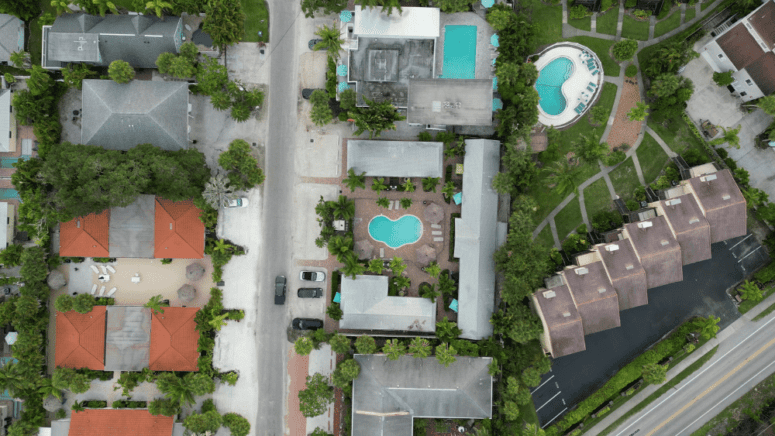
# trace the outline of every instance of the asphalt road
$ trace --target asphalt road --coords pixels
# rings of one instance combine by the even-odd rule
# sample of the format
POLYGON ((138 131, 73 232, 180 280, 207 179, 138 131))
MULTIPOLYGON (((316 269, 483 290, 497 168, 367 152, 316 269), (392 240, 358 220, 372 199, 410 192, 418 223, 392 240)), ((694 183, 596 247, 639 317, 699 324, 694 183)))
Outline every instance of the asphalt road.
POLYGON ((635 415, 611 434, 617 436, 629 436, 637 433, 638 436, 650 436, 661 435, 688 436, 753 387, 775 371, 775 316, 771 315, 760 322, 748 322, 739 330, 721 342, 715 357, 701 369, 639 414, 635 415))
POLYGON ((293 203, 295 132, 297 123, 296 48, 296 21, 299 16, 299 1, 270 0, 270 84, 267 103, 269 131, 267 135, 265 169, 266 179, 263 188, 261 255, 257 266, 259 279, 256 285, 259 293, 256 328, 258 381, 258 406, 255 430, 257 435, 283 435, 285 428, 285 403, 287 379, 287 353, 288 347, 286 329, 290 322, 286 306, 275 306, 273 300, 275 275, 290 275, 293 255, 292 248, 291 224, 293 220, 293 203))

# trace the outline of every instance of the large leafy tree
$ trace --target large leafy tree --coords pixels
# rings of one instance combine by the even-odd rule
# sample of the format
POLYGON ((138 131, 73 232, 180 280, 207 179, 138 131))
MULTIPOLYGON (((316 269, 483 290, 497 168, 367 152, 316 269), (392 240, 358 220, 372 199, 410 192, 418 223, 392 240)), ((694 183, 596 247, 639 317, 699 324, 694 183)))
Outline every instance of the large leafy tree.
POLYGON ((301 8, 304 13, 306 18, 313 18, 316 12, 320 15, 327 15, 333 13, 338 13, 345 9, 347 5, 347 0, 301 0, 301 8))
POLYGON ((215 410, 208 410, 207 412, 199 413, 194 413, 185 418, 183 422, 183 426, 194 434, 205 434, 208 432, 213 435, 221 426, 223 422, 222 416, 215 410))
POLYGON ((237 0, 207 0, 204 10, 206 17, 204 20, 202 30, 211 36, 215 45, 223 48, 238 42, 243 38, 244 32, 244 22, 246 17, 242 9, 241 1, 237 0))
POLYGON ((763 97, 759 100, 757 104, 763 111, 769 115, 775 116, 775 94, 769 96, 763 97))
POLYGON ((334 385, 342 389, 346 389, 353 380, 358 377, 361 368, 357 361, 353 359, 347 359, 338 364, 333 374, 332 381, 334 385))
POLYGON ((294 344, 294 349, 296 353, 300 355, 305 356, 310 354, 314 347, 314 343, 311 338, 304 336, 297 338, 294 344))
POLYGON ((357 128, 353 135, 358 136, 365 132, 369 132, 369 140, 375 136, 379 137, 384 130, 396 130, 395 122, 404 120, 406 117, 400 115, 390 101, 384 101, 380 103, 376 103, 364 97, 365 107, 356 107, 351 110, 349 116, 355 120, 355 124, 357 128))
POLYGON ((455 355, 457 352, 453 347, 446 343, 443 343, 435 348, 436 356, 438 362, 446 367, 448 367, 456 361, 455 355))
POLYGON ((597 163, 597 160, 604 156, 609 150, 608 144, 604 142, 601 143, 597 135, 591 135, 579 134, 577 142, 575 142, 575 150, 582 159, 590 163, 597 163))
POLYGON ((317 29, 315 33, 321 40, 314 47, 314 51, 324 50, 328 51, 329 56, 333 57, 334 59, 338 59, 342 49, 341 47, 344 41, 340 36, 340 30, 334 26, 323 25, 317 29))
POLYGON ((305 389, 300 390, 298 394, 300 405, 300 410, 305 417, 314 417, 323 414, 334 399, 334 393, 332 388, 328 383, 328 379, 320 373, 316 373, 311 376, 307 376, 305 389))
POLYGON ((510 195, 515 196, 524 191, 529 187, 537 174, 537 170, 531 153, 525 150, 518 149, 515 144, 507 143, 505 152, 501 160, 505 171, 497 173, 492 182, 492 186, 497 192, 510 195))
POLYGON ((642 373, 644 381, 651 384, 660 384, 666 382, 666 375, 667 367, 656 363, 650 363, 642 366, 642 373))
POLYGON ((348 354, 351 350, 351 346, 350 339, 343 335, 338 333, 334 333, 329 339, 329 344, 334 352, 338 354, 348 354))
POLYGON ((389 360, 398 360, 406 351, 406 347, 400 340, 396 339, 388 339, 383 347, 382 352, 386 355, 389 360))
POLYGON ((214 380, 205 374, 191 372, 180 378, 172 372, 163 372, 157 378, 156 383, 159 391, 163 393, 166 398, 184 405, 195 404, 195 396, 200 396, 214 392, 215 388, 214 380))
POLYGON ((525 305, 520 302, 510 305, 508 310, 500 310, 492 315, 491 321, 495 333, 503 335, 521 344, 525 344, 532 340, 539 338, 543 331, 543 328, 540 321, 525 305))
POLYGON ((366 335, 362 335, 357 338, 355 342, 355 348, 359 354, 373 354, 376 350, 376 343, 374 338, 366 335))
POLYGON ((6 389, 13 395, 20 395, 23 391, 31 389, 35 386, 35 375, 30 373, 29 372, 29 367, 16 363, 10 362, 0 369, 0 388, 6 389))
POLYGON ((236 139, 229 144, 228 150, 220 155, 218 161, 219 165, 225 169, 231 185, 234 189, 243 190, 250 189, 262 183, 265 178, 263 171, 258 165, 256 158, 251 155, 250 146, 247 142, 241 139, 236 139))
POLYGON ((148 0, 145 4, 146 10, 151 11, 156 14, 161 19, 165 10, 173 10, 174 7, 172 3, 162 0, 148 0))
POLYGON ((111 62, 108 68, 108 73, 109 77, 117 83, 121 84, 125 84, 132 80, 135 76, 135 72, 133 68, 126 62, 122 60, 115 60, 111 62))
POLYGON ((61 70, 64 82, 68 87, 75 88, 80 90, 82 87, 82 81, 90 76, 96 75, 96 72, 92 71, 88 65, 89 64, 69 64, 67 68, 61 70))
POLYGON ((15 0, 13 1, 6 1, 0 2, 0 13, 13 15, 24 21, 28 21, 40 15, 41 11, 40 2, 35 0, 15 0))
POLYGON ((543 170, 549 175, 546 179, 549 186, 554 185, 553 188, 557 193, 558 195, 563 196, 577 191, 577 185, 575 180, 576 172, 576 168, 570 165, 564 158, 563 160, 555 162, 543 170))
POLYGON ((228 413, 223 415, 223 426, 228 428, 230 430, 231 436, 247 436, 250 432, 251 427, 250 423, 247 419, 240 415, 235 413, 228 413))

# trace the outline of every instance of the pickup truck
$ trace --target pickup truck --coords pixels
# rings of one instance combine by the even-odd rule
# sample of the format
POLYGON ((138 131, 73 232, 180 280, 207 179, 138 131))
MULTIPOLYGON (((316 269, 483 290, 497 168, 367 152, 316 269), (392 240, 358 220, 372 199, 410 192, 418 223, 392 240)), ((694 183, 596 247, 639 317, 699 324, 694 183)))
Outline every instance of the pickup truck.
POLYGON ((275 284, 275 293, 274 304, 281 305, 285 303, 286 285, 286 278, 281 275, 276 277, 275 284))

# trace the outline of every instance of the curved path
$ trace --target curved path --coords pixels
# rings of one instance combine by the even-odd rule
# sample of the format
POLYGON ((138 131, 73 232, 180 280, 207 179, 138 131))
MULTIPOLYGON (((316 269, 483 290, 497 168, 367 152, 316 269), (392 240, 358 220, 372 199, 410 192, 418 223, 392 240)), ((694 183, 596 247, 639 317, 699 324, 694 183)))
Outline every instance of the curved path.
MULTIPOLYGON (((681 20, 683 24, 672 30, 656 38, 650 38, 654 35, 655 17, 652 16, 648 41, 638 41, 638 52, 644 48, 656 44, 681 32, 692 25, 701 20, 725 0, 716 0, 702 11, 700 3, 695 4, 696 14, 692 20, 684 23, 686 5, 681 4, 681 20)), ((602 39, 617 41, 621 40, 621 34, 625 9, 620 2, 617 26, 617 36, 596 33, 596 14, 592 16, 593 31, 586 31, 578 29, 568 24, 568 0, 562 0, 562 35, 565 39, 576 36, 587 36, 602 39)), ((645 133, 651 135, 670 158, 677 156, 660 136, 643 121, 637 138, 632 146, 626 153, 626 157, 632 157, 639 181, 642 185, 646 185, 642 170, 636 152, 643 139, 645 133)), ((589 220, 584 201, 584 189, 601 178, 605 178, 611 200, 618 198, 610 179, 609 173, 617 168, 621 163, 611 167, 606 167, 598 161, 601 171, 581 183, 578 188, 579 203, 583 222, 589 226, 589 220)), ((539 223, 533 233, 534 239, 548 225, 550 226, 555 247, 560 248, 561 242, 568 235, 558 235, 555 223, 555 216, 576 197, 577 193, 571 193, 539 223)), ((617 120, 617 113, 627 79, 622 68, 618 77, 605 76, 604 81, 617 85, 617 91, 614 102, 605 131, 600 140, 606 142, 617 120)), ((641 99, 645 99, 645 92, 636 51, 632 61, 638 68, 637 82, 641 99)))

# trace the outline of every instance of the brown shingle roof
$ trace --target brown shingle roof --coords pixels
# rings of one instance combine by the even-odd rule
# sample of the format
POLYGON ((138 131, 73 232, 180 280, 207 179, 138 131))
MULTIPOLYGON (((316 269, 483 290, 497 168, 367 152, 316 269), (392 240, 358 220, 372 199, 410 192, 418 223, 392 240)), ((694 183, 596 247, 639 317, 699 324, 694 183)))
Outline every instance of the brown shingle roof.
POLYGON ((594 262, 581 267, 568 267, 562 273, 582 319, 585 335, 591 334, 608 329, 620 326, 619 308, 617 294, 606 273, 602 262, 594 262))
POLYGON ((94 370, 104 370, 105 333, 106 329, 106 306, 95 306, 90 312, 83 314, 74 311, 64 312, 56 311, 56 329, 55 366, 70 368, 88 368, 94 370))
POLYGON ((657 217, 635 223, 624 224, 626 235, 630 239, 646 273, 648 289, 683 280, 682 269, 681 250, 677 240, 673 235, 664 216, 657 217))
POLYGON ((775 2, 770 0, 766 0, 765 4, 763 5, 751 14, 748 19, 758 34, 772 50, 775 46, 775 2))
POLYGON ((149 368, 155 371, 198 371, 197 360, 199 356, 197 349, 199 335, 194 318, 199 308, 165 307, 163 313, 154 313, 152 317, 149 368))
POLYGON ((598 245, 594 248, 599 254, 614 286, 618 294, 619 307, 620 311, 643 305, 648 304, 647 284, 645 271, 639 260, 629 239, 622 239, 611 243, 598 245), (616 246, 611 252, 605 248, 616 246))
POLYGON ((745 235, 747 230, 746 223, 747 212, 745 199, 728 169, 724 169, 715 173, 692 178, 685 182, 689 184, 711 227, 711 243, 719 242, 731 238, 745 235))
POLYGON ((739 71, 760 57, 764 52, 745 26, 740 22, 717 39, 717 42, 730 60, 739 71))
POLYGON ((552 354, 554 358, 586 350, 581 317, 576 308, 567 286, 563 285, 547 290, 539 290, 534 295, 534 301, 546 324, 545 329, 551 342, 552 354))
POLYGON ((88 409, 83 411, 72 413, 69 430, 69 436, 171 436, 173 431, 174 418, 160 415, 151 415, 148 410, 115 409, 88 409))
POLYGON ((685 265, 709 259, 711 258, 710 225, 699 207, 694 195, 690 193, 659 202, 659 214, 665 216, 669 225, 672 229, 681 247, 682 263, 685 265))
MULTIPOLYGON (((749 65, 746 70, 757 85, 765 95, 769 95, 775 92, 775 53, 771 52, 768 52, 749 65)), ((775 28, 775 23, 773 23, 773 28, 775 28)))

